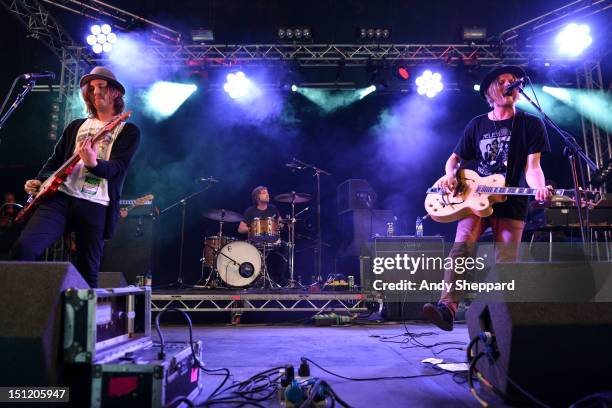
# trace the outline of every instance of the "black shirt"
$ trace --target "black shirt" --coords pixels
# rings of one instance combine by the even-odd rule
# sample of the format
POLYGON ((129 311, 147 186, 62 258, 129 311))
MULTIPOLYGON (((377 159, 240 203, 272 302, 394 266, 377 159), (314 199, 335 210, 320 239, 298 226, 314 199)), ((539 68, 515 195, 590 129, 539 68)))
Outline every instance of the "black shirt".
POLYGON ((272 204, 268 204, 266 210, 261 210, 256 207, 258 206, 252 206, 247 209, 244 214, 244 220, 247 225, 255 218, 280 217, 280 214, 276 206, 272 204))
MULTIPOLYGON (((524 171, 528 154, 550 152, 550 147, 545 126, 539 117, 522 112, 517 112, 513 118, 500 121, 491 121, 486 113, 471 120, 466 127, 463 136, 453 151, 463 159, 475 162, 475 169, 479 175, 484 176, 495 174, 503 174, 506 178, 506 185, 516 187, 527 187, 524 171)), ((527 196, 509 196, 505 202, 494 204, 493 209, 496 216, 521 220, 525 219, 527 207, 527 196)))

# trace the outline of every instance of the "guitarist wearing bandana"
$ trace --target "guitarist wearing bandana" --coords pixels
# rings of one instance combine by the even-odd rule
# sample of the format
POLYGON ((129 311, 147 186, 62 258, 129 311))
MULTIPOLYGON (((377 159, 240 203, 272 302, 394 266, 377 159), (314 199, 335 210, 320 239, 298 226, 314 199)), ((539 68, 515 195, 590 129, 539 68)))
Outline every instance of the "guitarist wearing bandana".
MULTIPOLYGON (((456 174, 462 161, 472 161, 476 163, 475 169, 479 176, 504 175, 507 186, 530 187, 535 189, 535 199, 539 201, 549 200, 550 195, 540 163, 541 153, 548 152, 550 148, 544 124, 538 117, 517 111, 515 106, 519 96, 518 89, 507 90, 508 86, 526 75, 522 68, 513 66, 495 68, 485 76, 480 87, 480 96, 488 102, 492 110, 471 120, 466 127, 463 135, 445 165, 445 176, 440 179, 437 186, 446 193, 455 192, 459 185, 456 174)), ((496 244, 496 259, 500 262, 510 262, 516 259, 518 247, 524 229, 527 206, 527 197, 508 196, 507 200, 493 205, 493 214, 487 218, 472 214, 458 221, 454 244, 449 254, 452 258, 473 256, 476 249, 475 245, 486 228, 491 226, 496 244)), ((443 292, 438 304, 427 303, 423 309, 424 316, 440 328, 448 331, 452 330, 456 311, 463 294, 455 290, 443 292)), ((446 283, 454 282, 458 275, 451 269, 444 272, 444 279, 446 283)))
POLYGON ((125 177, 140 140, 140 130, 133 124, 119 121, 109 130, 101 141, 94 142, 92 138, 120 116, 124 109, 125 88, 106 67, 96 67, 80 79, 81 93, 89 114, 88 118, 75 120, 66 127, 52 154, 35 179, 25 182, 25 191, 33 197, 42 192, 47 182, 42 182, 59 169, 76 154, 79 159, 55 193, 46 199, 36 208, 13 248, 13 260, 35 261, 43 254, 44 250, 61 236, 67 228, 75 231, 77 254, 76 267, 91 287, 97 287, 100 261, 105 239, 110 238, 116 227, 119 214, 119 201, 125 177))

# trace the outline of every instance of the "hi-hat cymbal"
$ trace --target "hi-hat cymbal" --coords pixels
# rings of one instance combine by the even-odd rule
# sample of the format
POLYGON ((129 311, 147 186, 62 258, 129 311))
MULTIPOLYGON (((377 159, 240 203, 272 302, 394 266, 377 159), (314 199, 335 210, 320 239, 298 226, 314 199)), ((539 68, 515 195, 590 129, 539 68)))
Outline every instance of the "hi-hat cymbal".
POLYGON ((310 194, 304 193, 300 193, 293 192, 287 193, 280 194, 274 197, 275 201, 285 203, 304 203, 309 201, 313 198, 310 194))
POLYGON ((203 213, 203 216, 209 219, 222 222, 239 222, 243 220, 243 216, 236 212, 228 210, 220 209, 213 209, 207 211, 203 213))

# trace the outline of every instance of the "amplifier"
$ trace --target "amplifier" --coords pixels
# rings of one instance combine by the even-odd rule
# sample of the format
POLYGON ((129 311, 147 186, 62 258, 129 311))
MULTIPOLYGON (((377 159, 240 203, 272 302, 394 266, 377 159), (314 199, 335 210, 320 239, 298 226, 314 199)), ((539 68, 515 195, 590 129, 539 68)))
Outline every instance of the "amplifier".
POLYGON ((338 215, 342 214, 351 210, 366 209, 373 208, 376 203, 377 197, 376 193, 366 179, 349 179, 338 185, 337 190, 337 205, 338 215))
MULTIPOLYGON (((528 226, 532 228, 579 227, 579 219, 576 207, 549 207, 545 208, 531 209, 529 213, 528 226)), ((612 227, 612 208, 608 207, 595 207, 589 211, 589 226, 595 228, 599 227, 606 228, 612 227)), ((583 210, 583 217, 586 215, 583 210)))
POLYGON ((68 363, 84 363, 103 362, 125 352, 140 348, 150 340, 151 292, 150 288, 127 287, 110 289, 68 289, 64 295, 64 341, 63 360, 68 363))
POLYGON ((368 241, 368 253, 364 252, 360 258, 360 277, 363 290, 381 296, 385 304, 386 315, 390 320, 421 319, 421 308, 424 302, 436 302, 440 296, 440 292, 419 291, 413 295, 406 291, 391 294, 374 290, 373 285, 374 281, 380 279, 387 281, 399 281, 403 279, 419 282, 425 279, 430 282, 443 280, 444 270, 436 264, 432 263, 434 267, 429 269, 419 269, 409 274, 404 270, 398 270, 394 269, 386 270, 381 274, 374 274, 374 264, 377 258, 393 258, 406 256, 412 258, 444 258, 446 253, 444 238, 440 236, 397 236, 393 237, 376 237, 368 241))
MULTIPOLYGON (((192 400, 200 393, 199 379, 200 370, 196 363, 189 343, 165 343, 164 351, 165 355, 163 360, 159 360, 160 345, 151 343, 146 346, 133 352, 127 353, 103 364, 96 364, 92 365, 91 402, 91 407, 154 407, 179 406, 175 403, 169 404, 177 397, 184 396, 192 400)), ((201 340, 193 343, 193 351, 200 362, 202 346, 201 340)))

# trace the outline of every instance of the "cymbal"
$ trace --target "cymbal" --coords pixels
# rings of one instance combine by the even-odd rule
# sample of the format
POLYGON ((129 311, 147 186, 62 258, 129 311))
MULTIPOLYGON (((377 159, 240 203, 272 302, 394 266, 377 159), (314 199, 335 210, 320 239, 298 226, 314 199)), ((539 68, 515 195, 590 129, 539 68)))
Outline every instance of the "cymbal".
POLYGON ((280 194, 274 197, 275 201, 285 203, 304 203, 309 201, 313 198, 310 194, 304 193, 300 193, 293 192, 287 193, 280 194))
POLYGON ((209 219, 221 222, 239 222, 243 220, 243 216, 236 212, 228 210, 222 209, 212 209, 203 213, 203 216, 209 219))

